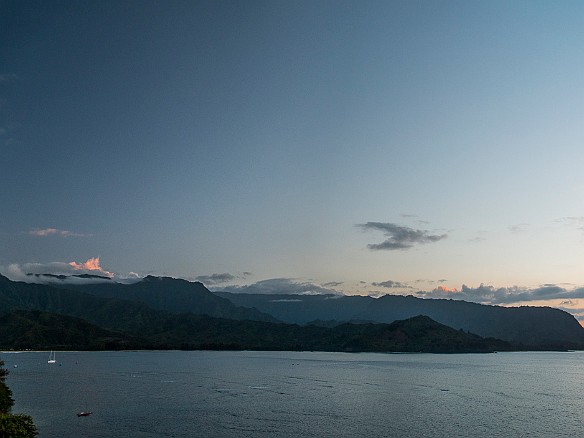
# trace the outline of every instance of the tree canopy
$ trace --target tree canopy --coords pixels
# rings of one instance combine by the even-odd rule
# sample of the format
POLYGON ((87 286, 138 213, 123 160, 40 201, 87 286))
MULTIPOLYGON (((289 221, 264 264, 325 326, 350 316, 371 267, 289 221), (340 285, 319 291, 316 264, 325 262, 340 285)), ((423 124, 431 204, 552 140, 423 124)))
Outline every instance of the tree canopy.
POLYGON ((38 433, 31 417, 23 414, 12 414, 11 411, 14 402, 10 388, 6 385, 6 378, 9 373, 4 367, 4 361, 0 360, 0 437, 21 438, 34 438, 38 433))

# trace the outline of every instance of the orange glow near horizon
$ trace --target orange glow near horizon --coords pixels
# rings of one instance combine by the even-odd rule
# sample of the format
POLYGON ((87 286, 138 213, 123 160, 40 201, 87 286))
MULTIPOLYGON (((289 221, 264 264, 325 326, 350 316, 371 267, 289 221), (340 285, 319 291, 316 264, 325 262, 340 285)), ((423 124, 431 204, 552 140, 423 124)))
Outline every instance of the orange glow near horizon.
POLYGON ((436 290, 443 292, 459 292, 458 289, 454 288, 449 288, 446 286, 441 286, 443 285, 436 287, 436 290))
POLYGON ((113 273, 104 270, 100 265, 100 258, 98 257, 88 259, 85 263, 80 264, 75 262, 71 262, 68 264, 76 270, 80 270, 97 271, 110 277, 113 277, 113 273))

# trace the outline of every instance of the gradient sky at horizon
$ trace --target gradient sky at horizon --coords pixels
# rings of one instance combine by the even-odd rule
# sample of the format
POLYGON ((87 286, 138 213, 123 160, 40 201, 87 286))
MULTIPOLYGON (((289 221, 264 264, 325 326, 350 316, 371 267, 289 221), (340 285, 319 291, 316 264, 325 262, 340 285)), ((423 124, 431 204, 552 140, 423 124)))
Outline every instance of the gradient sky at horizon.
MULTIPOLYGON (((309 284, 362 294, 461 289, 463 284, 478 290, 481 284, 512 291, 556 287, 568 292, 584 287, 584 51, 584 3, 577 1, 246 1, 0 1, 0 206, 0 266, 5 274, 9 267, 81 263, 99 256, 103 269, 123 275, 131 273, 208 279, 211 284, 241 286, 272 279, 274 285, 309 284)), ((581 312, 580 294, 552 303, 581 312)))

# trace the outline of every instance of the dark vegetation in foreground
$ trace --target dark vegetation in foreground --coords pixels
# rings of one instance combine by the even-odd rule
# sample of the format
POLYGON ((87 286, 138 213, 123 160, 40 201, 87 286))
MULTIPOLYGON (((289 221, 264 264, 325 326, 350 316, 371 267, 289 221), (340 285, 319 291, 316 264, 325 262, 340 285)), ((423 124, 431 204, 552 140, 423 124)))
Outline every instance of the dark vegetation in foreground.
POLYGON ((5 382, 8 372, 4 367, 4 362, 0 360, 0 437, 21 438, 30 438, 35 437, 38 433, 31 417, 23 414, 12 414, 11 411, 14 401, 12 398, 12 392, 5 382))
POLYGON ((114 350, 119 349, 258 350, 374 352, 481 353, 513 349, 509 343, 494 339, 487 339, 442 325, 423 315, 389 324, 343 324, 330 328, 312 325, 304 326, 244 320, 240 321, 186 314, 163 317, 154 325, 131 333, 104 329, 77 318, 37 311, 16 311, 0 317, 0 338, 4 349, 114 350))

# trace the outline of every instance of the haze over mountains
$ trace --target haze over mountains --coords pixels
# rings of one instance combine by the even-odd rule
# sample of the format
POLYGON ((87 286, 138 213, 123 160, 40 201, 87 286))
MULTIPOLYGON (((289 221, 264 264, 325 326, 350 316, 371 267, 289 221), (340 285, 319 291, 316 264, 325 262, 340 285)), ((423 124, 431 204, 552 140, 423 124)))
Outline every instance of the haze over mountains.
MULTIPOLYGON (((353 351, 422 351, 486 351, 490 349, 584 349, 584 330, 571 314, 558 309, 543 307, 504 308, 450 300, 421 299, 410 296, 388 295, 380 298, 327 295, 258 295, 221 292, 212 293, 200 283, 166 277, 149 276, 132 284, 123 284, 95 277, 96 283, 80 284, 66 282, 67 278, 50 277, 51 285, 32 284, 12 281, 0 275, 0 314, 5 315, 0 324, 43 325, 52 318, 32 314, 8 315, 18 311, 37 311, 79 318, 98 327, 92 330, 101 341, 87 343, 95 348, 103 348, 108 343, 119 348, 155 346, 159 348, 195 348, 310 349, 353 351), (417 328, 408 343, 396 344, 388 324, 420 316, 428 317, 413 324, 417 328), (479 346, 474 338, 457 339, 442 326, 447 326, 459 333, 469 332, 484 338, 499 338, 503 343, 488 342, 479 346), (427 334, 436 329, 438 323, 441 340, 429 345, 427 334)), ((26 330, 21 330, 22 339, 26 339, 26 330)))

